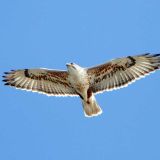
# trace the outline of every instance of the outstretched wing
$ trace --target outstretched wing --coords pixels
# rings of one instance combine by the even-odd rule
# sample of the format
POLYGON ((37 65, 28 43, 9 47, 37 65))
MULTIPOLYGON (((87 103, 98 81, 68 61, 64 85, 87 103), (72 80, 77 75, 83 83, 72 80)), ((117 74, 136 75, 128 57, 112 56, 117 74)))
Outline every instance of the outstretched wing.
POLYGON ((61 71, 42 69, 26 69, 22 70, 13 70, 10 72, 5 72, 4 80, 2 81, 6 82, 5 85, 9 85, 20 89, 24 89, 26 90, 38 92, 46 94, 53 96, 75 96, 77 95, 75 91, 69 84, 67 80, 68 74, 66 71, 61 71))
POLYGON ((123 58, 116 59, 109 62, 92 68, 88 68, 87 71, 90 78, 90 85, 94 93, 102 92, 106 90, 107 91, 124 87, 138 79, 139 79, 158 69, 160 69, 160 54, 154 54, 152 55, 147 53, 147 54, 140 55, 136 56, 130 56, 123 58))

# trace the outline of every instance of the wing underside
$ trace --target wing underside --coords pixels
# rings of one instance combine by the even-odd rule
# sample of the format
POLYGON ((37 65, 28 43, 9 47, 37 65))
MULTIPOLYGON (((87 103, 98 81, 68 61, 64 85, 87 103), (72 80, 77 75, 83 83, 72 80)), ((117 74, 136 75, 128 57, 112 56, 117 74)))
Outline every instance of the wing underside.
POLYGON ((152 54, 154 55, 148 54, 144 54, 142 55, 134 56, 130 56, 123 58, 116 59, 104 64, 94 67, 88 69, 87 71, 89 75, 90 79, 90 85, 94 93, 97 93, 105 91, 109 91, 120 88, 125 87, 137 80, 148 75, 156 70, 160 68, 160 54, 152 54))
POLYGON ((77 96, 76 92, 75 91, 69 84, 67 80, 68 74, 66 71, 61 71, 42 69, 26 69, 22 70, 13 70, 10 72, 5 72, 4 80, 2 81, 6 82, 5 85, 9 85, 10 86, 15 87, 18 89, 26 90, 34 92, 37 92, 49 95, 50 96, 77 96))

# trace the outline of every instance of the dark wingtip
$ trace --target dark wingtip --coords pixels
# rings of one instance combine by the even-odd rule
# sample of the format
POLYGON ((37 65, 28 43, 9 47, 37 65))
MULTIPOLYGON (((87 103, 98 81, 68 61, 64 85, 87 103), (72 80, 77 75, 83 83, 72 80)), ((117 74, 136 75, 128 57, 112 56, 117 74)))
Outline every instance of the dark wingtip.
POLYGON ((4 72, 4 74, 9 74, 11 72, 4 72))
POLYGON ((146 54, 142 54, 142 56, 147 56, 151 54, 152 53, 144 53, 146 54))
POLYGON ((4 85, 11 85, 9 83, 5 83, 4 85))
POLYGON ((13 74, 11 73, 15 72, 15 70, 11 70, 8 72, 4 72, 4 74, 13 74))
POLYGON ((160 56, 160 54, 154 54, 151 56, 155 57, 160 56))
POLYGON ((29 71, 28 69, 24 69, 24 75, 28 78, 30 78, 29 71))
POLYGON ((1 81, 6 82, 9 80, 5 79, 1 81))

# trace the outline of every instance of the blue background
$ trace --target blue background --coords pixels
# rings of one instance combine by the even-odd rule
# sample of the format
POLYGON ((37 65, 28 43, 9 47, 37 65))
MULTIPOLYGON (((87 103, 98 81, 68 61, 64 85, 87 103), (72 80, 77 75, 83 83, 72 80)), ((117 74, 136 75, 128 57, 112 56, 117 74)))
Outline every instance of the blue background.
MULTIPOLYGON (((49 97, 34 93, 17 90, 4 86, 2 82, 0 84, 1 91, 0 96, 0 158, 2 160, 60 160, 64 159, 75 160, 86 160, 90 159, 95 160, 115 160, 119 159, 126 160, 139 160, 143 159, 148 160, 152 159, 159 160, 160 158, 160 99, 160 73, 159 71, 131 85, 127 88, 111 92, 106 92, 96 96, 97 100, 104 112, 101 116, 89 119, 84 117, 80 100, 79 98, 65 98, 49 97)), ((0 76, 5 71, 12 69, 35 68, 42 67, 54 69, 66 69, 65 64, 68 62, 74 62, 85 67, 103 63, 111 59, 130 55, 141 54, 147 52, 156 53, 160 52, 160 0, 136 0, 132 1, 124 0, 119 1, 111 0, 82 0, 78 1, 72 0, 61 0, 57 1, 49 0, 6 0, 0 2, 0 76)))

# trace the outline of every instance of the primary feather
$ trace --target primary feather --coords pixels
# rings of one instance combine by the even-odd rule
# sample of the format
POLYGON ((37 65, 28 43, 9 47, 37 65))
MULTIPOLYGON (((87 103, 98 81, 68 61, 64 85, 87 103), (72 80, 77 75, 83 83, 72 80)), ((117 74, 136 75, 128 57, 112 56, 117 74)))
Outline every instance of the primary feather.
POLYGON ((9 85, 20 89, 24 89, 26 90, 38 92, 53 96, 75 96, 77 95, 74 89, 71 88, 67 80, 68 74, 66 71, 60 71, 44 69, 26 69, 22 70, 18 70, 9 72, 5 72, 4 81, 6 82, 5 85, 9 85))
POLYGON ((160 54, 153 54, 155 55, 147 54, 142 54, 144 55, 132 56, 134 57, 129 56, 124 58, 120 58, 116 59, 104 64, 94 67, 90 68, 89 67, 87 71, 90 78, 90 84, 92 89, 94 93, 97 93, 105 91, 109 91, 114 89, 118 89, 124 87, 133 82, 151 73, 160 68, 160 54))
POLYGON ((83 68, 76 64, 72 63, 67 65, 67 71, 63 71, 44 69, 31 69, 13 70, 10 72, 5 72, 4 81, 6 85, 12 86, 21 89, 30 90, 28 91, 38 92, 53 96, 78 96, 82 99, 82 103, 85 115, 88 117, 96 116, 102 113, 102 111, 100 107, 96 101, 94 94, 121 88, 126 86, 136 80, 148 75, 156 70, 160 69, 160 54, 147 54, 149 53, 141 55, 124 57, 125 58, 119 58, 111 61, 104 64, 89 68, 83 68))

